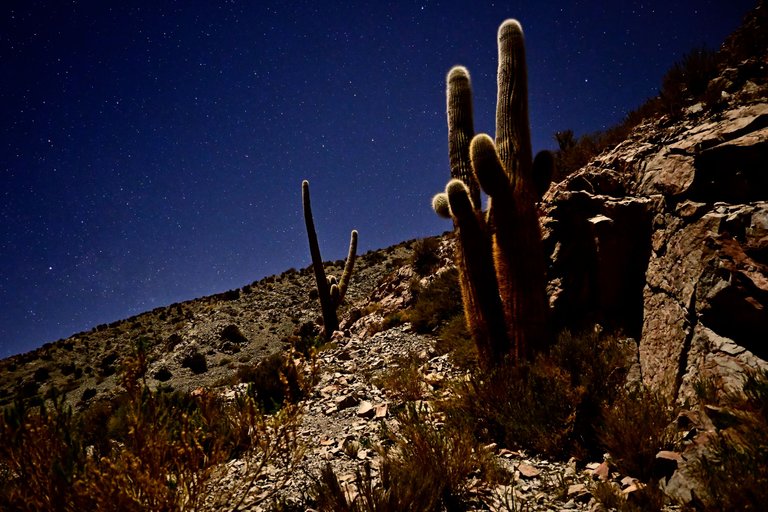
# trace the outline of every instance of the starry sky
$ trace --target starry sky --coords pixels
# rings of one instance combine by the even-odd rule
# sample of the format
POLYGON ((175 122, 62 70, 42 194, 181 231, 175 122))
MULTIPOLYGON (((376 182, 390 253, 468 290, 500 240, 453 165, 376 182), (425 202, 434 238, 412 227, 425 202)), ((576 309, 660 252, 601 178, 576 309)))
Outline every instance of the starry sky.
POLYGON ((495 107, 496 29, 506 17, 518 18, 526 31, 533 149, 554 148, 553 132, 569 128, 580 134, 609 127, 657 91, 663 74, 684 53, 703 45, 716 49, 754 4, 753 0, 472 2, 463 1, 333 2, 205 1, 3 0, 0 13, 0 358, 26 351, 86 329, 169 304, 231 289, 292 267, 305 268, 310 260, 301 212, 300 183, 310 179, 314 213, 324 259, 344 258, 351 228, 360 230, 360 252, 442 232, 451 226, 431 212, 430 197, 444 187, 448 174, 444 78, 452 64, 467 65, 473 78, 476 131, 493 132, 495 107))

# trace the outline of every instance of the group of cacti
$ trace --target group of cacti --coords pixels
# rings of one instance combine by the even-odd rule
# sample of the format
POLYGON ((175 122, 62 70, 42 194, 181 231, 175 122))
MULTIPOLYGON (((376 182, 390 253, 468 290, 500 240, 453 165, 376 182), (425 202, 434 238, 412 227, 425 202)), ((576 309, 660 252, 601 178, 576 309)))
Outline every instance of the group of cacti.
MULTIPOLYGON (((451 69, 447 78, 447 105, 451 178, 444 192, 433 197, 433 207, 438 214, 453 219, 457 238, 456 263, 459 270, 466 323, 477 348, 481 367, 488 369, 507 361, 514 363, 528 358, 549 345, 550 335, 547 320, 546 270, 537 208, 537 204, 549 185, 553 169, 551 153, 545 151, 532 158, 528 113, 527 78, 523 32, 517 20, 506 20, 498 30, 499 58, 495 141, 485 134, 474 135, 470 78, 467 70, 459 65, 451 69), (490 197, 487 211, 482 211, 480 189, 490 197)), ((349 253, 340 283, 325 276, 311 212, 308 181, 302 183, 304 213, 313 265, 327 338, 338 328, 337 309, 344 297, 354 264, 358 232, 352 231, 349 253)))
POLYGON ((546 270, 537 207, 537 203, 549 185, 553 168, 553 160, 550 152, 542 152, 532 159, 528 113, 525 52, 522 28, 516 20, 507 20, 500 27, 498 33, 499 54, 496 141, 484 134, 474 135, 470 77, 466 69, 457 65, 447 75, 447 105, 451 178, 444 192, 433 197, 433 207, 439 215, 453 219, 457 239, 456 262, 459 271, 466 322, 478 350, 481 367, 488 369, 508 360, 515 362, 527 359, 550 343, 550 334, 547 322, 546 270), (482 211, 480 188, 490 197, 487 212, 482 211))

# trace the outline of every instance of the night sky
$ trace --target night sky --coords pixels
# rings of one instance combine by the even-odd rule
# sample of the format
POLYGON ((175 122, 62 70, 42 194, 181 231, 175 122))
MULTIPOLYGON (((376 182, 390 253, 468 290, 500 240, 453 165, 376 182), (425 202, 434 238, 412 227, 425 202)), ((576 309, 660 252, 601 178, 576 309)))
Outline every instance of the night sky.
POLYGON ((301 179, 310 179, 314 213, 324 259, 344 258, 351 228, 360 230, 360 253, 451 228, 430 210, 431 195, 443 189, 449 175, 445 118, 445 75, 453 64, 467 65, 474 81, 476 130, 493 132, 495 107, 496 29, 506 17, 519 18, 527 35, 533 151, 554 147, 553 132, 569 128, 580 134, 609 127, 657 91, 663 74, 673 62, 695 47, 717 48, 754 4, 753 0, 721 0, 621 2, 533 1, 378 2, 114 1, 63 1, 3 0, 0 15, 0 358, 22 352, 83 330, 175 302, 232 289, 310 261, 301 212, 301 179))

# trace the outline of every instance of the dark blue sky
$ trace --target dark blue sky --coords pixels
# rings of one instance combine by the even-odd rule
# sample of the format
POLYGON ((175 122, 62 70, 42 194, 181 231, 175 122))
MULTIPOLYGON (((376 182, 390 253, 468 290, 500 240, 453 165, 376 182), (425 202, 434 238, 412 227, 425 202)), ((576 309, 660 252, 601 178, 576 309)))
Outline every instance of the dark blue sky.
POLYGON ((496 28, 507 17, 519 18, 527 34, 533 149, 553 148, 553 132, 570 127, 578 134, 608 127, 657 91, 663 72, 684 53, 703 44, 715 49, 754 4, 752 0, 585 2, 387 2, 63 1, 5 0, 0 9, 0 357, 18 353, 92 327, 175 302, 236 288, 265 276, 310 263, 300 204, 300 180, 310 179, 316 225, 325 260, 344 257, 351 228, 360 231, 360 252, 442 232, 450 226, 431 213, 430 196, 443 188, 448 176, 444 77, 453 64, 467 65, 474 79, 476 131, 492 131, 495 106, 496 28))

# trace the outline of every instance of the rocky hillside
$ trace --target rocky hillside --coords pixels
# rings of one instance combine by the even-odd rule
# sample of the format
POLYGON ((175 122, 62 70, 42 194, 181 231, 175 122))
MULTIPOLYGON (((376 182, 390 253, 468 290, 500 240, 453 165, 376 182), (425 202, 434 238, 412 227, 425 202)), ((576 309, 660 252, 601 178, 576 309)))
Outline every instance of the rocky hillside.
MULTIPOLYGON (((138 341, 146 345, 150 362, 148 375, 151 386, 161 385, 180 390, 188 390, 202 386, 209 387, 233 375, 240 366, 252 365, 270 354, 290 348, 291 338, 303 324, 315 321, 320 315, 316 299, 310 296, 315 281, 309 267, 301 270, 290 269, 278 276, 271 276, 238 289, 160 308, 51 343, 36 350, 0 361, 0 406, 7 405, 17 396, 28 398, 50 396, 54 389, 60 395, 65 392, 70 404, 83 408, 90 402, 112 397, 120 381, 118 371, 124 358, 134 352, 138 341)), ((383 276, 402 267, 411 258, 413 241, 378 251, 372 251, 358 258, 355 275, 344 311, 348 314, 369 301, 370 295, 383 276)), ((327 274, 341 274, 342 262, 327 262, 327 274)))
MULTIPOLYGON (((768 350, 762 334, 768 324, 768 55, 739 52, 745 47, 759 45, 766 12, 762 4, 746 28, 726 42, 730 56, 700 102, 688 104, 682 111, 644 121, 623 141, 549 189, 540 206, 548 266, 548 291, 553 321, 557 328, 618 333, 619 344, 631 353, 629 380, 646 383, 675 412, 673 451, 650 444, 652 466, 646 479, 678 502, 713 509, 714 498, 691 475, 691 468, 708 442, 744 419, 726 408, 696 408, 702 382, 712 383, 715 395, 739 388, 748 370, 768 370, 768 350)), ((362 256, 357 262, 338 330, 313 358, 300 363, 308 384, 298 407, 302 414, 295 431, 304 451, 293 465, 258 466, 255 479, 253 462, 236 456, 216 469, 215 485, 207 495, 208 509, 233 509, 242 497, 241 509, 262 510, 275 492, 287 503, 304 503, 305 495, 325 466, 331 468, 348 499, 365 491, 357 471, 368 466, 372 482, 381 482, 386 465, 408 449, 405 444, 390 452, 380 447, 393 444, 391 432, 426 424, 440 433, 448 422, 438 403, 456 397, 459 387, 471 381, 468 370, 437 346, 446 341, 440 331, 414 327, 414 295, 452 270, 453 237, 448 233, 434 243, 408 242, 362 256), (425 247, 432 251, 429 273, 418 267, 425 247), (407 422, 409 405, 421 412, 417 422, 407 422)), ((317 341, 319 306, 312 294, 313 278, 310 269, 289 271, 219 295, 173 305, 95 329, 0 362, 0 407, 20 396, 28 398, 63 393, 79 410, 114 397, 119 389, 119 370, 139 342, 147 348, 149 388, 164 386, 202 396, 210 393, 236 400, 239 385, 233 375, 274 353, 317 341)), ((460 451, 435 454, 448 464, 486 456, 511 476, 501 483, 472 468, 461 475, 462 502, 480 510, 600 509, 607 498, 595 481, 614 487, 624 499, 645 487, 634 475, 620 472, 617 454, 553 462, 491 443, 467 448, 458 441, 443 444, 442 449, 460 451)), ((338 275, 344 262, 328 263, 325 271, 338 275)), ((607 378, 601 386, 620 388, 607 378)), ((549 446, 550 453, 568 453, 549 446)))

